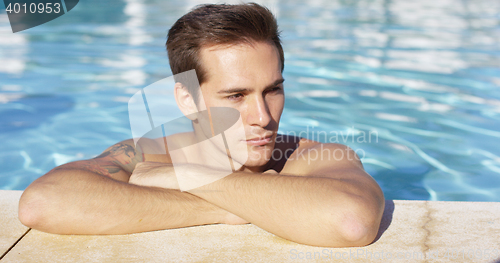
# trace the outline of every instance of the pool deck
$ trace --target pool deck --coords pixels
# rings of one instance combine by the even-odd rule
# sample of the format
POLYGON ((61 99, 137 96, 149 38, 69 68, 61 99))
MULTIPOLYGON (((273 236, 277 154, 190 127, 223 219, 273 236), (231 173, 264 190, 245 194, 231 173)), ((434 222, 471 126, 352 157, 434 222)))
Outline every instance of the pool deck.
POLYGON ((0 191, 0 249, 0 263, 17 262, 314 262, 350 261, 357 262, 500 262, 500 202, 457 202, 388 200, 377 240, 369 246, 352 248, 329 248, 313 247, 294 243, 275 236, 251 224, 234 226, 228 225, 210 225, 126 235, 96 236, 68 236, 49 234, 25 227, 19 221, 17 215, 19 198, 23 191, 0 191))

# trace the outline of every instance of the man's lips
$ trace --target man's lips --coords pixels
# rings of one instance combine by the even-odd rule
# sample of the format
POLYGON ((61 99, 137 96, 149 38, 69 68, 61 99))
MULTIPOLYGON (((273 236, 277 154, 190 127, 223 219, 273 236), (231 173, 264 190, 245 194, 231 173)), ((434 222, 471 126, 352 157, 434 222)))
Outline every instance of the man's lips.
POLYGON ((260 137, 247 140, 244 141, 249 145, 256 146, 262 146, 268 144, 270 141, 271 143, 272 136, 268 136, 264 137, 260 137))

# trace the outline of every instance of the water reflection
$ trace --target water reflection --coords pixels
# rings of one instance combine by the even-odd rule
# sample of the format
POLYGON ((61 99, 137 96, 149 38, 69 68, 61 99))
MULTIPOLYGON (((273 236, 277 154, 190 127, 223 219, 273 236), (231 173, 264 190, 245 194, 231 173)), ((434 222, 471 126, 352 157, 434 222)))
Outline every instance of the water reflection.
POLYGON ((0 73, 16 75, 18 76, 23 73, 26 68, 26 64, 27 60, 26 56, 29 51, 28 47, 28 41, 25 35, 21 34, 13 34, 11 29, 8 23, 9 23, 8 17, 6 13, 2 13, 0 16, 0 61, 3 63, 0 63, 0 73))
MULTIPOLYGON (((391 190, 389 196, 399 191, 397 187, 389 186, 385 180, 393 180, 398 177, 419 179, 412 183, 414 189, 423 189, 430 194, 430 198, 444 200, 499 200, 500 190, 497 186, 478 183, 500 176, 491 156, 467 156, 469 165, 457 160, 466 149, 480 149, 498 153, 498 143, 486 137, 496 137, 496 131, 500 130, 497 101, 500 97, 497 78, 500 62, 499 50, 500 38, 498 32, 500 3, 488 1, 350 1, 313 1, 306 6, 295 1, 296 8, 283 17, 286 28, 295 32, 286 39, 294 45, 288 47, 287 87, 297 91, 301 96, 288 97, 286 114, 288 118, 312 118, 321 123, 324 130, 353 126, 383 131, 387 139, 375 145, 350 143, 351 147, 365 150, 367 154, 367 168, 391 190), (348 99, 348 104, 326 96, 320 98, 315 95, 320 87, 326 90, 334 89, 348 99), (317 112, 330 112, 330 122, 317 112), (402 171, 406 168, 419 172, 413 176, 402 171), (397 172, 384 170, 376 167, 396 167, 397 172), (395 150, 399 153, 386 158, 387 153, 395 150), (416 158, 419 162, 402 164, 416 158), (484 164, 489 171, 480 172, 484 164), (293 21, 293 17, 300 17, 299 22, 293 21), (301 92, 311 88, 314 92, 301 92), (290 78, 298 82, 290 84, 290 78), (303 79, 314 79, 304 83, 303 79), (446 185, 447 191, 440 186, 446 185)), ((282 130, 301 128, 285 122, 282 130)))
MULTIPOLYGON (((449 0, 439 1, 371 0, 351 1, 335 0, 289 1, 267 0, 258 2, 266 5, 277 14, 283 37, 286 60, 285 72, 287 95, 286 107, 280 127, 282 132, 301 131, 308 127, 320 131, 343 131, 353 128, 360 131, 377 131, 381 140, 372 143, 344 142, 353 148, 363 150, 365 154, 365 167, 381 184, 387 197, 400 199, 481 200, 485 201, 500 200, 500 188, 494 182, 500 178, 499 162, 500 102, 500 17, 500 2, 485 0, 449 0)), ((41 173, 66 160, 92 157, 116 141, 131 137, 126 104, 132 93, 169 75, 168 60, 163 46, 168 29, 176 19, 195 6, 204 3, 199 1, 121 0, 112 2, 85 0, 67 15, 36 28, 6 37, 4 28, 10 29, 6 15, 0 15, 0 101, 0 111, 11 105, 17 93, 21 97, 32 94, 65 94, 74 105, 46 118, 42 122, 11 137, 0 133, 6 155, 23 157, 4 164, 9 174, 0 172, 0 177, 13 189, 22 189, 41 173), (30 160, 30 169, 25 169, 21 160, 30 160), (21 179, 3 179, 12 174, 20 175, 21 179), (36 142, 37 147, 27 146, 36 142)), ((29 117, 18 115, 20 121, 29 117)))

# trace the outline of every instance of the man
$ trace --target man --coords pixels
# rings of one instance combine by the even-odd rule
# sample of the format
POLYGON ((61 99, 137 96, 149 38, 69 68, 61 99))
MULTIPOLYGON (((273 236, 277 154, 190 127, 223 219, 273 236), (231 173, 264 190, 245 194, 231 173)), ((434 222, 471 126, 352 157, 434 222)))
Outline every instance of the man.
POLYGON ((54 169, 32 183, 25 191, 20 199, 19 218, 24 225, 43 231, 62 234, 123 234, 216 223, 235 224, 252 223, 276 235, 302 244, 331 247, 364 246, 375 240, 384 207, 384 197, 377 183, 364 170, 354 151, 344 145, 328 144, 277 134, 279 121, 284 105, 283 77, 284 57, 274 16, 266 9, 256 4, 238 5, 206 5, 198 7, 178 20, 168 32, 167 48, 172 71, 175 75, 195 68, 201 91, 180 82, 175 84, 175 97, 180 110, 193 121, 194 132, 179 134, 153 140, 142 140, 136 145, 133 140, 124 141, 109 148, 96 158, 65 164, 54 169), (194 152, 177 154, 176 159, 184 159, 173 164, 172 144, 189 145, 204 140, 203 119, 197 112, 217 107, 223 107, 237 110, 246 136, 237 145, 244 145, 245 160, 237 159, 232 152, 225 155, 219 152, 214 155, 230 157, 234 169, 228 175, 193 189, 182 192, 176 179, 188 175, 194 178, 205 178, 216 174, 219 168, 207 162, 190 162, 191 159, 203 160, 207 157, 194 152), (170 152, 158 155, 166 145, 170 152), (321 153, 321 158, 312 158, 312 153, 321 153))

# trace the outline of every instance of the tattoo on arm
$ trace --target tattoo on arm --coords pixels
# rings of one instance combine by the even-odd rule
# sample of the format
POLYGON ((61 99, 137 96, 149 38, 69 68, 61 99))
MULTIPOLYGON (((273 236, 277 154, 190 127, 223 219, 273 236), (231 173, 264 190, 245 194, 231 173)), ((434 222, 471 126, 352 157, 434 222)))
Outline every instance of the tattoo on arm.
POLYGON ((113 175, 123 170, 131 174, 137 163, 144 161, 144 155, 142 151, 138 151, 131 145, 124 143, 118 143, 105 150, 101 155, 89 160, 78 161, 70 163, 54 168, 54 170, 67 169, 87 170, 104 176, 113 177, 113 175))
POLYGON ((119 143, 114 145, 107 150, 103 153, 94 159, 99 160, 99 163, 103 163, 100 165, 110 173, 114 173, 119 172, 120 168, 130 173, 133 171, 137 163, 144 161, 144 155, 142 151, 138 151, 132 146, 128 144, 123 143, 119 143))
POLYGON ((91 160, 78 161, 65 164, 61 166, 55 168, 52 170, 71 169, 85 170, 89 171, 106 176, 111 177, 111 175, 108 169, 101 167, 95 160, 91 159, 91 160))

